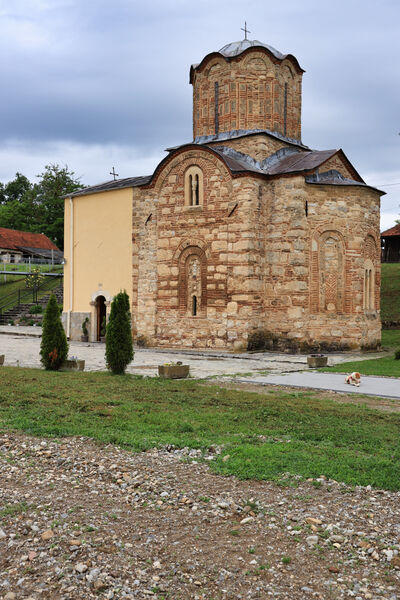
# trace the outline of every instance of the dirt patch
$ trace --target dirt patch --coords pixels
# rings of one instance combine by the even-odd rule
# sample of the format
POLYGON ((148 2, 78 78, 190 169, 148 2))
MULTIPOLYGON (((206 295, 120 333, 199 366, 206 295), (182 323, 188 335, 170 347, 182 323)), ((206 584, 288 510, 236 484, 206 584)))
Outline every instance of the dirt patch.
MULTIPOLYGON (((398 517, 399 493, 350 487, 324 479, 291 482, 296 487, 282 487, 269 482, 245 481, 213 475, 207 465, 200 462, 199 451, 164 449, 135 454, 110 445, 104 446, 86 438, 39 439, 17 434, 0 434, 0 597, 6 599, 151 598, 175 600, 264 599, 270 597, 298 600, 306 598, 334 599, 347 597, 396 599, 400 583, 400 525, 398 517)), ((211 461, 213 454, 204 457, 211 461)))

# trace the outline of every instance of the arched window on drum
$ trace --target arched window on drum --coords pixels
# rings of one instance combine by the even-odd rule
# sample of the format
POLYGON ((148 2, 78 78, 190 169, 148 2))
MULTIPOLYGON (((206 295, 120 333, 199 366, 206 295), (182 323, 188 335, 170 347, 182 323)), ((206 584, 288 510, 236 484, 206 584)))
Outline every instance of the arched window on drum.
POLYGON ((198 166, 192 165, 186 170, 185 175, 185 183, 184 187, 185 191, 185 205, 190 207, 203 206, 203 172, 198 166))

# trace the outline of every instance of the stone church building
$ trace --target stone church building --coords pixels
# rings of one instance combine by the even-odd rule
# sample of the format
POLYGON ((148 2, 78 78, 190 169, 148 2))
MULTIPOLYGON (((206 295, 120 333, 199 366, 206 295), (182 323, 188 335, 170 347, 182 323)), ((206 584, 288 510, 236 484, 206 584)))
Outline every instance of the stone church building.
POLYGON ((65 281, 63 318, 69 339, 79 339, 84 318, 90 318, 90 341, 100 338, 100 326, 115 293, 125 288, 131 299, 133 337, 151 346, 185 348, 245 349, 249 345, 302 350, 375 347, 380 344, 380 240, 379 235, 380 191, 367 185, 341 150, 312 150, 301 141, 302 69, 293 54, 284 55, 265 43, 244 39, 209 54, 190 68, 190 82, 193 87, 193 141, 167 150, 168 154, 150 176, 123 178, 80 190, 65 199, 65 281))

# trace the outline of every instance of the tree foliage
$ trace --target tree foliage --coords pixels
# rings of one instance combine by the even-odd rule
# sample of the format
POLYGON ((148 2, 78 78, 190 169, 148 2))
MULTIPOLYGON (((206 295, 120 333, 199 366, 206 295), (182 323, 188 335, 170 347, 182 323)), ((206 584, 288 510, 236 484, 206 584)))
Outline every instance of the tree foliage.
POLYGON ((46 370, 58 370, 66 359, 68 355, 68 345, 66 336, 60 318, 60 311, 54 294, 51 294, 43 318, 42 332, 41 349, 40 348, 41 361, 46 370))
POLYGON ((112 301, 110 315, 106 331, 106 361, 107 367, 114 374, 123 374, 127 366, 133 359, 134 355, 131 328, 131 320, 129 300, 129 295, 125 291, 117 294, 112 301))
POLYGON ((39 289, 44 280, 45 276, 41 273, 40 267, 33 267, 31 273, 27 274, 25 278, 25 286, 29 289, 35 290, 39 289))
POLYGON ((32 186, 31 182, 25 176, 18 172, 16 172, 15 179, 5 184, 0 183, 0 204, 6 204, 13 201, 20 201, 24 196, 27 192, 31 190, 32 186))
POLYGON ((15 179, 6 184, 0 185, 0 225, 3 227, 37 233, 44 233, 61 249, 63 249, 64 221, 64 196, 83 187, 68 168, 50 164, 45 166, 44 172, 38 175, 39 181, 33 184, 23 175, 16 173, 15 179))

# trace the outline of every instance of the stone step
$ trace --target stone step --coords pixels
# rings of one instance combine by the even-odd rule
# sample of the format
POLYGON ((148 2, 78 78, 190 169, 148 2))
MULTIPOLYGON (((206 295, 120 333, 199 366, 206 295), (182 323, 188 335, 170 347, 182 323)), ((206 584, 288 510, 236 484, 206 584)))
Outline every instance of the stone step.
MULTIPOLYGON (((57 303, 61 304, 63 300, 63 290, 62 286, 59 286, 38 300, 37 303, 25 303, 21 304, 17 307, 14 307, 4 312, 0 317, 0 324, 6 324, 9 322, 19 318, 30 311, 31 307, 36 305, 40 305, 44 308, 47 304, 52 292, 56 297, 57 303)), ((34 318, 34 315, 31 316, 34 318)))

